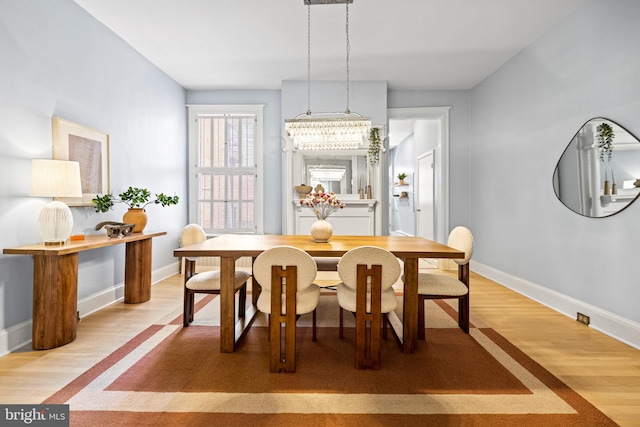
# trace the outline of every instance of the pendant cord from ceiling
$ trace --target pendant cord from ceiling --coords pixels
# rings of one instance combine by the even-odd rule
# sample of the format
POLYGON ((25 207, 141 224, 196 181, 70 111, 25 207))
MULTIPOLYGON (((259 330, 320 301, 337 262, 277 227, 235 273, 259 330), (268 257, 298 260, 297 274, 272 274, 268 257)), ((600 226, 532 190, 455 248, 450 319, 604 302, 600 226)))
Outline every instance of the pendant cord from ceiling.
POLYGON ((351 113, 349 105, 350 99, 350 71, 349 4, 354 0, 304 0, 307 10, 307 109, 306 114, 300 114, 292 119, 285 119, 285 130, 292 139, 297 149, 316 150, 358 149, 365 144, 371 127, 371 119, 356 113, 351 113), (346 36, 346 111, 342 113, 324 113, 313 115, 311 111, 311 6, 315 4, 337 4, 346 3, 346 22, 345 26, 346 36))
POLYGON ((350 96, 349 90, 350 74, 349 63, 350 51, 349 28, 349 3, 346 3, 346 107, 345 114, 348 115, 350 114, 349 103, 349 94, 350 96))
POLYGON ((307 87, 308 103, 307 116, 311 115, 310 101, 311 95, 311 88, 310 90, 311 84, 311 2, 308 5, 308 17, 307 21, 308 27, 308 36, 307 41, 308 47, 307 52, 308 50, 307 71, 307 83, 308 81, 307 87))

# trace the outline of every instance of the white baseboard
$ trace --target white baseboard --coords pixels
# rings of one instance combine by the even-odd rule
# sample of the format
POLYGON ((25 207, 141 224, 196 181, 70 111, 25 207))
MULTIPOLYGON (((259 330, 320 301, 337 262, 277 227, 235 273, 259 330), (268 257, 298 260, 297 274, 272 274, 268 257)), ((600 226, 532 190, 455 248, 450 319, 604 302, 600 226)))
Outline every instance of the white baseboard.
POLYGON ((578 311, 590 317, 590 327, 635 348, 640 350, 640 324, 615 314, 534 283, 517 277, 472 260, 470 266, 473 271, 485 277, 571 318, 576 319, 578 311))
MULTIPOLYGON (((78 311, 81 318, 98 311, 123 299, 124 297, 124 284, 120 283, 84 298, 78 301, 78 311)), ((32 329, 32 321, 28 320, 1 330, 0 331, 0 357, 25 346, 31 343, 32 329)), ((152 272, 152 285, 173 275, 179 272, 180 263, 177 261, 152 272)))
POLYGON ((32 332, 32 322, 28 320, 1 330, 0 331, 0 357, 18 349, 31 342, 32 332))
POLYGON ((154 284, 159 282, 180 272, 180 262, 181 261, 177 260, 172 263, 153 271, 152 274, 152 283, 154 284))

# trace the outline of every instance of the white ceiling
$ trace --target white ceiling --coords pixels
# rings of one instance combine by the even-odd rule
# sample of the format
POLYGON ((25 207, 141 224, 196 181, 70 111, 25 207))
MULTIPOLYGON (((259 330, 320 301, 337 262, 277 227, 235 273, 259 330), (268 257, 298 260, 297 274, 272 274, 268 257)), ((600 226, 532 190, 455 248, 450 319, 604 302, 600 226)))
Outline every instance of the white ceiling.
MULTIPOLYGON (((386 80, 390 90, 460 90, 472 88, 587 0, 355 0, 349 7, 350 27, 350 77, 351 81, 386 80)), ((283 80, 307 80, 307 8, 301 0, 74 0, 81 6, 186 89, 279 89, 283 80)), ((346 80, 345 5, 316 5, 311 7, 311 80, 346 80)))

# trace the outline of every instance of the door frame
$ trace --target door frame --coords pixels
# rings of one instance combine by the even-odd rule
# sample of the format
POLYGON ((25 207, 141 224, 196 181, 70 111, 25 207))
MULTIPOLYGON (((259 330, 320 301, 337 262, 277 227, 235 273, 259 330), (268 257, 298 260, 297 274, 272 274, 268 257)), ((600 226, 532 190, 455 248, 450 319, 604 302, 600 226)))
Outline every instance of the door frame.
POLYGON ((435 231, 436 241, 442 243, 446 243, 448 237, 449 227, 449 117, 449 112, 452 106, 446 106, 442 107, 393 108, 387 109, 387 120, 397 119, 436 120, 440 122, 440 137, 435 150, 436 152, 434 157, 435 167, 435 210, 436 220, 435 231))

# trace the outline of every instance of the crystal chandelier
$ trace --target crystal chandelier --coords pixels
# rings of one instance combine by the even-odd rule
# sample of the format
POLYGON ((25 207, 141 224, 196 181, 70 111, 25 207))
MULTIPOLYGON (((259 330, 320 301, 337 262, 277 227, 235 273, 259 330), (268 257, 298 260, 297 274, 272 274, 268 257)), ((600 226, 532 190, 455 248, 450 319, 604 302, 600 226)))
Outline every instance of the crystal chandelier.
POLYGON ((368 136, 371 126, 371 120, 356 113, 352 113, 349 108, 349 57, 350 53, 349 32, 349 4, 354 0, 303 0, 308 8, 308 40, 307 83, 308 107, 307 112, 299 115, 295 118, 285 120, 285 128, 297 148, 305 150, 319 150, 356 149, 361 148, 368 136), (310 107, 310 93, 311 23, 311 4, 346 4, 346 109, 344 113, 330 113, 312 114, 310 107))

